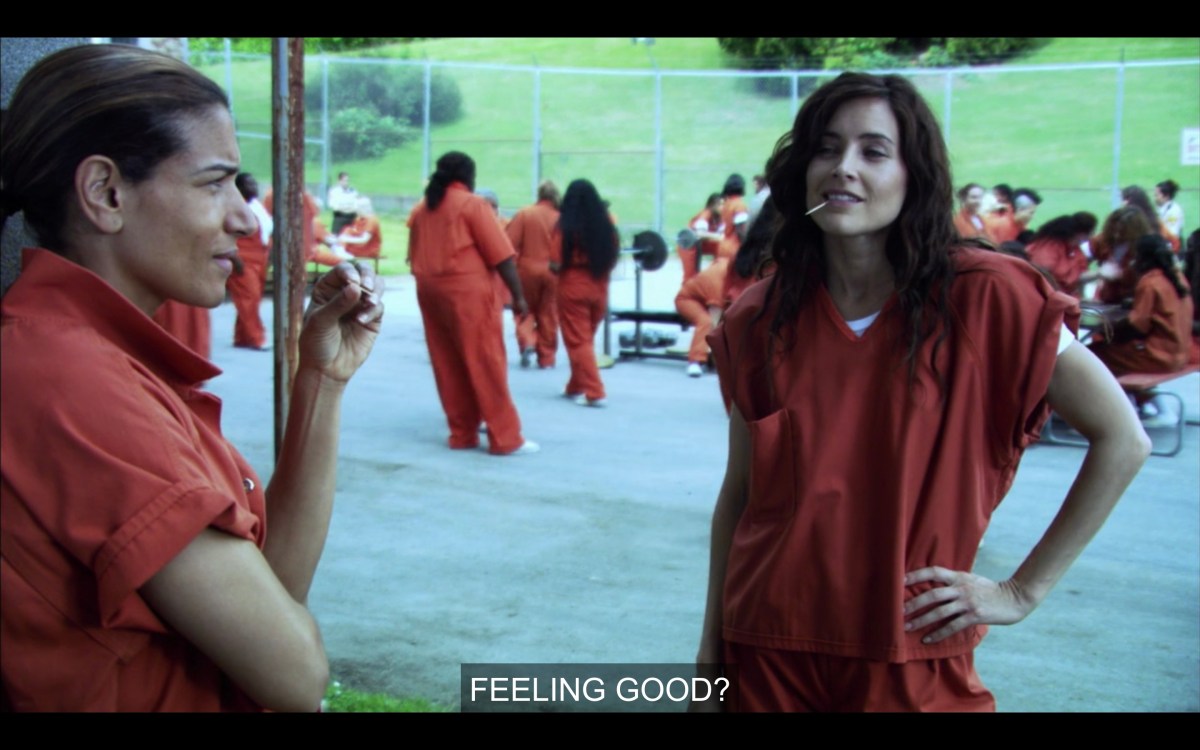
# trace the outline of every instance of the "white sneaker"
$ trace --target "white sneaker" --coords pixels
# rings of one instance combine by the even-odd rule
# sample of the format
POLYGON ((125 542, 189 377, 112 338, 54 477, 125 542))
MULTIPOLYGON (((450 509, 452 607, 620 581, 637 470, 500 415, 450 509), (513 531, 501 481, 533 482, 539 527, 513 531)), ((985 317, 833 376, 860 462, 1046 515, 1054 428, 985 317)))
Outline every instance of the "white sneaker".
POLYGON ((701 365, 699 363, 691 362, 687 368, 687 375, 690 377, 697 378, 702 376, 703 372, 701 365))
POLYGON ((604 408, 607 404, 607 400, 604 398, 594 400, 587 398, 585 394, 581 394, 575 398, 575 403, 581 406, 586 406, 596 408, 604 408))
POLYGON ((523 444, 516 450, 506 455, 514 456, 519 455, 534 454, 540 452, 540 446, 535 442, 526 439, 523 444))

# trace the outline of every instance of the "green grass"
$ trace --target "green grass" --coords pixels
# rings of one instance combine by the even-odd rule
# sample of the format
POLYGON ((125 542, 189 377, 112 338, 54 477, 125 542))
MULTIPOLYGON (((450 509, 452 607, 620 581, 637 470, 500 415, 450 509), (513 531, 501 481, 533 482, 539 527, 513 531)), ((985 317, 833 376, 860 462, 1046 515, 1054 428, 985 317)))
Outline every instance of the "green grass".
POLYGON ((422 698, 399 698, 380 693, 366 693, 345 687, 333 680, 327 690, 325 698, 325 711, 332 713, 449 713, 451 709, 422 698))
POLYGON ((1019 62, 1032 64, 1090 62, 1120 62, 1123 53, 1125 61, 1173 59, 1195 59, 1200 56, 1200 37, 1187 38, 1055 38, 1019 62))
MULTIPOLYGON (((1102 217, 1110 211, 1116 74, 1113 70, 1005 74, 1003 66, 981 68, 954 78, 949 143, 956 180, 1033 186, 1045 196, 1037 222, 1077 210, 1088 210, 1102 217)), ((540 174, 564 184, 577 177, 590 178, 611 203, 625 230, 653 224, 655 196, 653 104, 654 80, 650 75, 571 75, 541 72, 540 174)), ((663 77, 662 140, 664 147, 664 232, 671 234, 688 220, 730 172, 757 173, 793 117, 789 99, 758 96, 743 79, 663 77)), ((478 184, 496 190, 507 213, 531 201, 535 180, 533 72, 448 68, 463 93, 463 118, 432 131, 433 156, 455 148, 469 152, 478 162, 478 184)), ((1193 66, 1126 70, 1119 186, 1137 183, 1147 188, 1170 176, 1183 186, 1179 199, 1193 227, 1200 216, 1200 171, 1179 165, 1180 128, 1194 126, 1200 106, 1200 71, 1193 66)), ((648 70, 647 48, 622 39, 445 39, 386 46, 356 55, 450 61, 648 70)), ((350 171, 357 189, 374 197, 384 226, 386 272, 404 272, 404 212, 423 190, 422 144, 418 139, 377 159, 332 164, 331 169, 350 171)), ((1055 39, 1015 64, 1101 61, 1163 59, 1200 59, 1200 41, 1193 39, 1055 39)), ((232 64, 235 112, 240 132, 269 132, 269 66, 265 60, 232 64)), ((727 63, 714 39, 661 39, 649 50, 663 70, 715 70, 727 63)), ((269 174, 269 141, 242 137, 243 161, 249 170, 269 174)), ((938 117, 943 116, 944 78, 916 78, 938 117)), ((309 149, 309 182, 319 179, 320 148, 309 149)), ((217 81, 226 81, 223 66, 205 68, 217 81)))

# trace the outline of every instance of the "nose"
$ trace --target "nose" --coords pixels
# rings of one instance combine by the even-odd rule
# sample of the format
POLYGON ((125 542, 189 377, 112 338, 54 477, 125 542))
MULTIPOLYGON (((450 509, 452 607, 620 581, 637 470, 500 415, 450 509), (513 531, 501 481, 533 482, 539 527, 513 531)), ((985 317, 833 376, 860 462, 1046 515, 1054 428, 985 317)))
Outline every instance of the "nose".
POLYGON ((840 157, 834 165, 833 176, 840 178, 853 178, 857 176, 858 160, 857 155, 853 149, 847 148, 842 153, 840 157))
POLYGON ((226 230, 231 234, 237 237, 248 237, 258 230, 258 220, 251 211, 248 203, 238 193, 226 219, 226 230))

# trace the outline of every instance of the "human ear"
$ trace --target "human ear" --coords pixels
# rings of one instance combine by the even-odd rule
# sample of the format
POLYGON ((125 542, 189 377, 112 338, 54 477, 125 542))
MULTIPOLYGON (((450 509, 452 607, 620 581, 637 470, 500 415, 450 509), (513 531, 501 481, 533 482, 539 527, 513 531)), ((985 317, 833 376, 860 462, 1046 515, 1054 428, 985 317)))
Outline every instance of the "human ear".
POLYGON ((122 202, 120 192, 122 182, 119 168, 110 158, 98 155, 91 155, 80 162, 75 173, 74 190, 76 199, 82 213, 95 229, 106 234, 114 234, 123 228, 122 202))

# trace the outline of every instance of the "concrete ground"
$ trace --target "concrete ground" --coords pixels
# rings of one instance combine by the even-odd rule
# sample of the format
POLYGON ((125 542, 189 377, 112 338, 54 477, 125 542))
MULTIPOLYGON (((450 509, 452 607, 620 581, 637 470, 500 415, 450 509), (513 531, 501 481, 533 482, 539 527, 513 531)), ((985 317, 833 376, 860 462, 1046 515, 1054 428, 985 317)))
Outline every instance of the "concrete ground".
MULTIPOLYGON (((609 394, 608 409, 584 409, 558 397, 568 376, 564 351, 554 371, 519 369, 509 319, 510 385, 528 437, 542 444, 541 454, 513 458, 449 449, 410 277, 388 278, 384 333, 345 396, 336 511, 310 603, 321 624, 335 679, 358 689, 424 697, 458 708, 461 663, 687 663, 696 652, 706 587, 710 517, 724 469, 727 425, 715 375, 687 379, 680 361, 624 362, 602 372, 609 394)), ((1200 432, 1195 425, 1200 404, 1200 375, 1174 383, 1189 407, 1184 449, 1174 458, 1152 457, 1095 540, 1041 607, 1019 626, 994 627, 976 653, 977 668, 1003 711, 1200 711, 1200 432)), ((1011 574, 1050 522, 1084 456, 1080 448, 1038 445, 1028 451, 1012 490, 996 514, 977 562, 977 573, 999 579, 1011 574)), ((226 371, 209 386, 224 399, 225 432, 266 478, 272 466, 272 356, 231 347, 234 310, 227 303, 213 312, 214 361, 226 371)), ((675 261, 645 278, 645 309, 671 309, 681 270, 675 261)), ((633 269, 624 260, 612 284, 613 307, 633 306, 633 269)))

